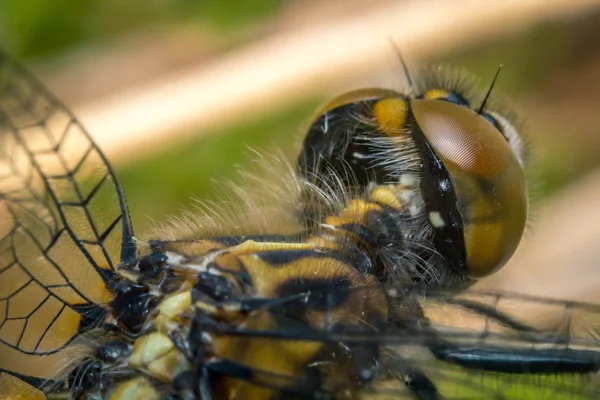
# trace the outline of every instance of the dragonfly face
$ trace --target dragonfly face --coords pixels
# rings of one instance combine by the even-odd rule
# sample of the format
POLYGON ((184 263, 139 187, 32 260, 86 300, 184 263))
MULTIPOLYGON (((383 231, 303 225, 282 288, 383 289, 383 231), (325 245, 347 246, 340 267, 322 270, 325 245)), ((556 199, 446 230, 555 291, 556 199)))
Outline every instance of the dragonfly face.
POLYGON ((249 206, 229 218, 239 226, 245 216, 262 212, 262 226, 222 233, 227 220, 212 218, 213 230, 194 229, 184 237, 155 238, 137 247, 123 195, 108 161, 69 111, 4 53, 0 59, 0 214, 0 371, 0 398, 177 399, 226 399, 491 398, 510 397, 502 379, 511 385, 522 376, 534 376, 515 390, 535 388, 561 396, 595 397, 592 375, 600 366, 600 347, 592 335, 571 336, 573 317, 584 315, 586 321, 598 321, 600 307, 489 293, 461 293, 472 279, 493 272, 509 259, 522 236, 527 212, 527 193, 522 171, 523 145, 513 126, 502 115, 488 110, 472 111, 466 92, 448 80, 425 79, 410 95, 379 89, 355 92, 335 100, 319 114, 309 131, 296 169, 282 179, 285 188, 272 196, 291 205, 284 213, 267 207, 261 212, 249 198, 242 198, 249 206), (514 301, 538 303, 557 309, 565 317, 561 329, 543 330, 513 319, 506 304, 514 301), (562 384, 568 374, 581 376, 571 384, 562 384), (485 372, 494 374, 489 386, 480 376, 485 372))

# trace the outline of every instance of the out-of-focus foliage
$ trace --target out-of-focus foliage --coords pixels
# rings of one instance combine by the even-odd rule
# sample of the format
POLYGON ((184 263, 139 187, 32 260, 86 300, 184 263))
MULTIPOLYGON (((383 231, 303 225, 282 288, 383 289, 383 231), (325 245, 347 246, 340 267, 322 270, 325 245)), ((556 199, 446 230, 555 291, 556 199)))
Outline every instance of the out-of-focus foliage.
POLYGON ((240 29, 256 20, 276 11, 282 0, 255 0, 249 1, 227 0, 41 0, 1 0, 0 5, 0 35, 5 46, 22 56, 38 56, 51 54, 83 43, 98 42, 105 43, 126 32, 150 25, 175 24, 186 22, 204 23, 222 32, 240 29))
POLYGON ((561 62, 565 55, 565 27, 557 24, 547 24, 525 32, 519 36, 518 45, 515 45, 515 37, 502 38, 497 41, 462 50, 445 57, 444 61, 454 65, 461 66, 474 73, 480 78, 483 86, 489 85, 497 69, 502 65, 502 70, 494 88, 495 93, 505 93, 514 98, 535 90, 561 62))
POLYGON ((192 3, 194 14, 203 21, 219 29, 230 31, 238 29, 249 23, 254 22, 271 14, 277 10, 284 2, 284 0, 253 0, 249 1, 231 0, 202 0, 198 1, 184 0, 179 1, 192 3))
POLYGON ((230 127, 212 132, 204 132, 185 144, 179 144, 157 156, 143 160, 118 170, 118 178, 128 194, 128 201, 134 225, 139 232, 144 232, 151 222, 160 220, 169 215, 174 216, 184 207, 191 207, 195 199, 204 199, 212 197, 216 190, 224 188, 214 182, 240 181, 237 169, 240 165, 252 172, 251 160, 259 157, 252 150, 272 155, 277 151, 293 163, 302 137, 299 127, 305 124, 319 104, 318 100, 312 100, 275 113, 264 119, 245 121, 230 127))

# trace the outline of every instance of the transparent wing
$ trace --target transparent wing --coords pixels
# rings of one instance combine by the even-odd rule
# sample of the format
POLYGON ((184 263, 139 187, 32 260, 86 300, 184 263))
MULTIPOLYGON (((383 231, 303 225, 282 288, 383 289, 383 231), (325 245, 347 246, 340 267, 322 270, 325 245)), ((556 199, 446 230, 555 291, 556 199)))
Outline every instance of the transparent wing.
POLYGON ((103 305, 109 300, 111 295, 106 285, 120 261, 127 262, 135 257, 133 234, 124 197, 111 168, 104 156, 72 114, 30 75, 4 52, 0 50, 0 369, 24 376, 50 378, 72 355, 63 348, 80 332, 97 321, 104 313, 103 305))
MULTIPOLYGON (((400 359, 407 360, 411 367, 422 372, 432 380, 445 398, 565 399, 570 398, 588 399, 596 398, 600 385, 597 374, 600 364, 600 305, 575 303, 510 293, 467 291, 454 294, 448 291, 428 289, 426 295, 417 299, 423 311, 423 319, 419 323, 423 330, 410 335, 412 342, 429 338, 419 343, 421 351, 411 352, 411 348, 401 344, 392 345, 400 359)), ((399 342, 393 333, 388 341, 399 342)))
MULTIPOLYGON (((312 378, 310 373, 297 377, 265 368, 269 355, 264 352, 241 367, 232 368, 245 382, 239 386, 262 387, 289 395, 299 395, 303 398, 325 398, 332 393, 353 395, 347 398, 382 399, 416 398, 471 399, 598 399, 600 384, 597 372, 600 367, 600 305, 565 302, 506 293, 464 292, 417 287, 387 287, 387 295, 398 308, 384 326, 377 328, 369 324, 358 323, 346 330, 330 323, 340 316, 334 303, 330 313, 324 313, 321 320, 311 319, 310 328, 291 323, 270 330, 230 328, 226 334, 251 340, 252 346, 260 346, 261 341, 270 340, 275 359, 292 357, 303 348, 310 349, 309 343, 322 343, 328 345, 326 353, 336 355, 326 361, 315 357, 309 367, 320 371, 317 378, 312 378), (564 368, 569 360, 578 367, 564 368), (348 376, 373 378, 362 381, 348 376), (420 396, 412 387, 421 387, 420 396), (434 388, 427 392, 428 384, 434 388), (535 359, 544 360, 535 364, 535 359)), ((320 293, 313 292, 300 300, 302 305, 309 304, 314 299, 340 299, 339 290, 324 290, 320 293)), ((285 304, 280 304, 272 311, 280 322, 288 317, 285 304)), ((374 288, 352 288, 352 292, 364 292, 364 296, 373 296, 374 288)), ((366 315, 356 303, 352 308, 352 315, 366 315)), ((296 296, 290 298, 289 309, 297 310, 296 296)))

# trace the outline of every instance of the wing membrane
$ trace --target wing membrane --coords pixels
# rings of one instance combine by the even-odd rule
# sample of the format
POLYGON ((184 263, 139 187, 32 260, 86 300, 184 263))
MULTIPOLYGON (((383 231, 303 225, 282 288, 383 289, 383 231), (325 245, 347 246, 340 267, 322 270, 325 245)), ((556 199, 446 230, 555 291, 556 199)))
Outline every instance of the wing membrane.
POLYGON ((47 398, 42 392, 34 388, 18 378, 7 374, 0 374, 0 400, 43 400, 47 398))
POLYGON ((135 258, 133 234, 123 193, 107 160, 74 116, 21 67, 0 49, 0 369, 24 376, 51 378, 58 368, 74 356, 64 348, 81 330, 82 326, 92 324, 103 312, 102 306, 112 297, 105 284, 121 261, 127 262, 135 258))
MULTIPOLYGON (((226 334, 238 337, 247 337, 253 340, 269 340, 274 348, 299 348, 309 342, 325 342, 339 347, 341 353, 352 351, 359 355, 377 345, 384 353, 377 361, 378 374, 374 381, 359 390, 365 399, 416 398, 405 382, 420 374, 432 382, 441 398, 450 399, 530 398, 535 399, 593 399, 600 388, 597 372, 600 367, 600 305, 576 303, 504 293, 466 291, 462 293, 451 290, 426 288, 388 287, 387 292, 391 300, 401 305, 396 324, 391 319, 384 329, 358 325, 348 332, 328 325, 329 316, 325 314, 308 329, 293 324, 283 325, 272 331, 231 328, 226 334), (525 363, 526 357, 545 357, 549 355, 583 362, 578 368, 573 368, 570 373, 548 359, 549 371, 532 373, 525 363), (450 359, 460 352, 474 359, 483 354, 497 353, 503 360, 517 360, 509 365, 511 371, 499 371, 489 362, 465 366, 450 359), (444 360, 434 354, 431 343, 437 342, 450 344, 458 349, 444 360), (521 310, 527 310, 526 316, 521 316, 521 310)), ((257 369, 246 385, 269 386, 278 381, 271 378, 262 381, 260 367, 245 365, 244 368, 257 369)), ((327 393, 332 389, 323 383, 298 380, 294 388, 314 388, 314 393, 327 393)), ((347 289, 326 289, 321 293, 310 292, 309 296, 339 298, 338 291, 347 289)), ((367 359, 365 366, 356 358, 357 370, 372 368, 372 360, 367 359)), ((374 288, 350 288, 350 290, 372 293, 374 288)), ((280 306, 272 312, 279 315, 286 306, 280 306)), ((300 378, 281 376, 279 382, 300 378)))

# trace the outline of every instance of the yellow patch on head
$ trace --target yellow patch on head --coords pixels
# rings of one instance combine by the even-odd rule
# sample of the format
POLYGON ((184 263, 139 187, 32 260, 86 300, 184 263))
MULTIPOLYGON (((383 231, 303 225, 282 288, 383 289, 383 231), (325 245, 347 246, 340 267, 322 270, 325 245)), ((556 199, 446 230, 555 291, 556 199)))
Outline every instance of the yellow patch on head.
POLYGON ((423 98, 426 99, 432 100, 439 99, 445 99, 449 96, 449 92, 447 90, 437 89, 433 89, 428 91, 423 94, 423 98))
POLYGON ((408 104, 405 100, 398 98, 386 98, 377 102, 374 107, 374 114, 379 125, 379 129, 388 136, 399 136, 403 134, 406 123, 407 117, 408 104))

